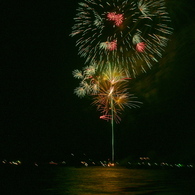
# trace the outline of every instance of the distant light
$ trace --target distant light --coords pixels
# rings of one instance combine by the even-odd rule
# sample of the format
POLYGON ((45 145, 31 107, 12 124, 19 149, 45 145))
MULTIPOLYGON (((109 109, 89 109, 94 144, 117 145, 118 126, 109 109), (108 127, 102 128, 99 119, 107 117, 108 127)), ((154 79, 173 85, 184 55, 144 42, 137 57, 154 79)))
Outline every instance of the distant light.
POLYGON ((113 163, 108 163, 107 167, 108 165, 108 167, 112 167, 116 165, 113 163))
POLYGON ((55 165, 59 164, 54 162, 55 161, 50 161, 49 164, 55 165))

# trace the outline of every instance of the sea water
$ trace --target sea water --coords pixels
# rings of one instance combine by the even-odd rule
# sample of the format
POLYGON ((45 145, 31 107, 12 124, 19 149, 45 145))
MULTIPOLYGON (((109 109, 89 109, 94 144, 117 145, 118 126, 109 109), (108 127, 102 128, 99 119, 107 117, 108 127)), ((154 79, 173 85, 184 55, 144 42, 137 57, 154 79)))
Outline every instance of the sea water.
POLYGON ((108 194, 118 195, 122 194, 129 195, 141 195, 145 194, 158 195, 191 195, 195 194, 195 176, 193 170, 165 170, 129 169, 125 167, 84 167, 80 168, 72 167, 68 167, 49 166, 45 167, 7 167, 1 168, 1 187, 2 195, 23 195, 21 194, 30 195, 48 195, 110 195, 108 194))

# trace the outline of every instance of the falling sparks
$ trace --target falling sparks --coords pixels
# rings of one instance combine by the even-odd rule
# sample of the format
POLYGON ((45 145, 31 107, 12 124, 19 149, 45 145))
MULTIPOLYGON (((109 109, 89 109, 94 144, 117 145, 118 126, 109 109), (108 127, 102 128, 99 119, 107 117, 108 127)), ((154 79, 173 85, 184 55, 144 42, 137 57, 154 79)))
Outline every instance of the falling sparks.
POLYGON ((106 41, 108 42, 103 42, 100 44, 100 48, 110 50, 110 51, 117 50, 117 41, 115 40, 111 41, 113 42, 110 42, 106 41))

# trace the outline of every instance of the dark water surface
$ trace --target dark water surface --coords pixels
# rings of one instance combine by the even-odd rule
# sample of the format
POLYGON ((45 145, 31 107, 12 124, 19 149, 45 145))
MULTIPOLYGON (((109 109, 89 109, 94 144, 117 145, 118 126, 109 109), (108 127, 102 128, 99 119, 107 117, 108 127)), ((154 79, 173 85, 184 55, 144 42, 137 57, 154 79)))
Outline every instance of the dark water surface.
POLYGON ((194 170, 152 170, 132 169, 128 169, 124 167, 85 167, 81 168, 52 166, 52 167, 1 167, 1 194, 12 195, 22 194, 29 195, 33 194, 52 195, 103 195, 111 194, 118 195, 122 194, 139 195, 143 194, 176 195, 191 195, 195 194, 195 179, 194 170))

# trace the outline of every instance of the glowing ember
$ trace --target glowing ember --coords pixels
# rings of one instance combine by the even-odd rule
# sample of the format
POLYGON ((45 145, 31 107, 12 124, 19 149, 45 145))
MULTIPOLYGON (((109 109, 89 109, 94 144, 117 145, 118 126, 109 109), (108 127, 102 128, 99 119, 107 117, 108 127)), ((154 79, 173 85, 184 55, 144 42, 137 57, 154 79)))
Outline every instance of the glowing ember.
POLYGON ((139 52, 144 52, 146 45, 144 42, 141 42, 136 45, 136 50, 139 52))
POLYGON ((111 12, 107 14, 107 18, 112 21, 114 21, 114 22, 116 26, 120 26, 122 23, 124 19, 123 16, 123 14, 117 14, 113 12, 111 12))

